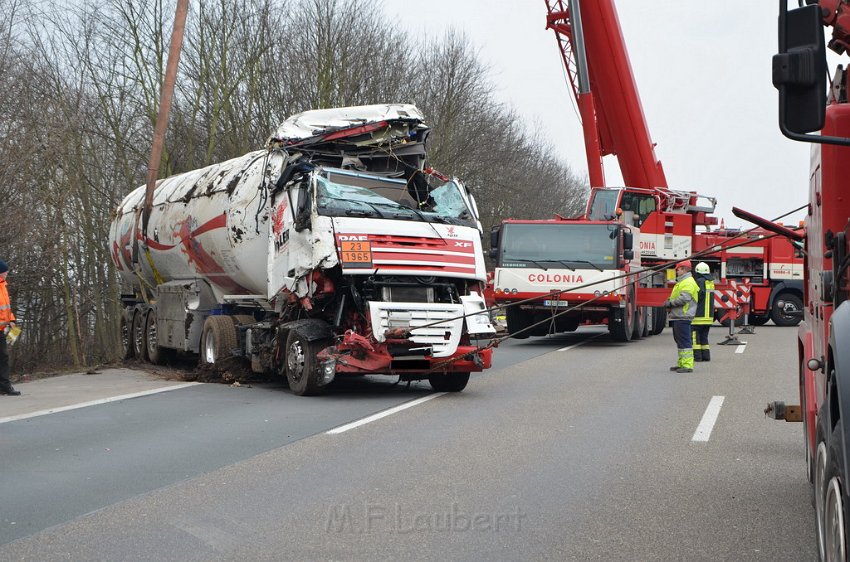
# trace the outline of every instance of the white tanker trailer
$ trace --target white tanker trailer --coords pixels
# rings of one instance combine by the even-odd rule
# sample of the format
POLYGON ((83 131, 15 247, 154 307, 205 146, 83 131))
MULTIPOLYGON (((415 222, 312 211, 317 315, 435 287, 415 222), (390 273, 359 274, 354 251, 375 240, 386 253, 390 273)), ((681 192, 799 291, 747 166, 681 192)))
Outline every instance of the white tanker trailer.
POLYGON ((425 167, 425 141, 429 132, 415 106, 395 104, 310 111, 289 118, 270 139, 267 148, 221 163, 158 181, 147 227, 143 229, 145 185, 130 193, 119 206, 110 229, 111 254, 122 280, 124 355, 161 364, 177 351, 200 354, 201 364, 219 364, 234 357, 246 358, 254 371, 285 375, 294 394, 319 394, 337 375, 394 374, 404 381, 428 378, 434 390, 459 391, 465 387, 471 372, 490 367, 492 349, 482 349, 472 341, 494 335, 482 296, 486 275, 477 207, 464 186, 425 167))

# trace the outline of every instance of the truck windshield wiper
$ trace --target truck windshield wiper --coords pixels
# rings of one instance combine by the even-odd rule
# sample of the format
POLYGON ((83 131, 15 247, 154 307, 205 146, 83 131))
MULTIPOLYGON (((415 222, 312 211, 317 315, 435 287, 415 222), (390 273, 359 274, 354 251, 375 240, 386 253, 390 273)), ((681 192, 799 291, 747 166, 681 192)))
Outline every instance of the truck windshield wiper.
MULTIPOLYGON (((503 261, 511 262, 509 261, 518 262, 533 263, 545 271, 548 271, 548 268, 541 262, 529 259, 519 259, 507 258, 503 261)), ((551 260, 542 260, 545 261, 553 261, 551 260)))
POLYGON ((567 260, 571 263, 581 263, 589 265, 598 271, 601 272, 604 270, 602 269, 593 263, 589 261, 585 260, 567 260))
POLYGON ((569 262, 561 260, 540 260, 540 262, 553 263, 559 263, 574 272, 576 269, 569 265, 569 262))

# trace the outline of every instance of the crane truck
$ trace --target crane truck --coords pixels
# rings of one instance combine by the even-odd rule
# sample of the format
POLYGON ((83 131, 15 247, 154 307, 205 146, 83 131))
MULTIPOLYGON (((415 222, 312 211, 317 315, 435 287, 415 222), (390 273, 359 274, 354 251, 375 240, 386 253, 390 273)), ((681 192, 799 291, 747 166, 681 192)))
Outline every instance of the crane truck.
POLYGON ((661 163, 656 157, 613 1, 547 0, 547 27, 554 31, 582 121, 591 190, 584 216, 531 221, 505 220, 491 234, 491 255, 496 261, 493 296, 498 304, 507 305, 508 331, 525 336, 573 330, 582 322, 607 324, 614 339, 624 341, 661 332, 666 324, 666 312, 662 305, 669 291, 663 265, 693 255, 696 229, 717 224, 714 199, 694 192, 669 189, 661 163), (626 188, 607 186, 602 161, 605 155, 616 155, 626 188), (555 322, 548 324, 542 322, 554 309, 575 309, 558 315, 555 322), (546 240, 544 248, 532 247, 527 244, 534 235, 546 240))
POLYGON ((444 176, 427 167, 425 144, 430 131, 415 105, 391 104, 307 111, 287 119, 270 138, 267 147, 227 161, 158 181, 146 226, 143 222, 145 185, 128 194, 118 207, 110 229, 111 255, 122 281, 122 339, 124 355, 160 364, 176 352, 197 354, 201 364, 220 365, 235 357, 243 358, 255 372, 269 372, 285 377, 295 395, 320 394, 336 376, 371 374, 398 375, 401 381, 427 379, 436 391, 461 391, 471 373, 490 367, 492 349, 482 349, 474 341, 494 334, 482 295, 486 276, 477 205, 462 182, 444 176))
POLYGON ((735 214, 771 231, 803 243, 805 268, 804 272, 803 319, 798 328, 796 379, 799 384, 799 404, 789 406, 780 401, 769 404, 765 412, 775 418, 803 423, 807 475, 812 488, 815 511, 819 559, 830 561, 846 561, 849 557, 847 539, 850 534, 850 399, 850 252, 850 201, 847 196, 850 185, 850 103, 848 99, 849 73, 839 64, 830 80, 826 54, 825 27, 832 27, 832 37, 827 46, 838 54, 845 54, 850 46, 850 4, 845 0, 811 0, 789 11, 786 0, 779 4, 779 53, 773 57, 773 84, 779 91, 779 126, 782 133, 792 140, 811 143, 809 197, 803 233, 791 231, 740 209, 734 209, 735 214))
MULTIPOLYGON (((783 236, 778 236, 762 228, 756 228, 743 232, 737 229, 722 229, 700 233, 695 238, 694 252, 705 253, 700 259, 708 264, 715 279, 719 280, 719 286, 724 287, 732 281, 748 283, 751 297, 749 304, 748 323, 758 326, 765 324, 771 319, 776 326, 797 326, 801 319, 804 287, 803 282, 804 267, 802 249, 783 236), (734 244, 727 243, 734 239, 734 244)), ((724 312, 721 308, 717 313, 718 319, 724 312)))

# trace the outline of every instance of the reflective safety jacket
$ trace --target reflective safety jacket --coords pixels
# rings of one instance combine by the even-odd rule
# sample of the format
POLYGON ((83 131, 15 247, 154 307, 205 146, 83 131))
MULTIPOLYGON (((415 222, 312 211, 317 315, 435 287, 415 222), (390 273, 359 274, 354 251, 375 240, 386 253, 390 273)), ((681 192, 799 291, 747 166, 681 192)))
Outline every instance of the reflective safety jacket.
POLYGON ((692 320, 695 315, 699 289, 698 285, 690 273, 686 273, 679 278, 673 289, 670 297, 667 302, 670 306, 670 310, 667 317, 671 320, 692 320))
POLYGON ((709 325, 714 323, 714 298, 713 294, 715 287, 714 282, 710 275, 707 276, 697 275, 696 280, 699 290, 695 316, 691 323, 695 325, 709 325))
POLYGON ((5 331, 8 327, 10 323, 15 322, 15 316, 11 308, 10 298, 8 292, 7 284, 5 279, 0 278, 0 331, 5 331))

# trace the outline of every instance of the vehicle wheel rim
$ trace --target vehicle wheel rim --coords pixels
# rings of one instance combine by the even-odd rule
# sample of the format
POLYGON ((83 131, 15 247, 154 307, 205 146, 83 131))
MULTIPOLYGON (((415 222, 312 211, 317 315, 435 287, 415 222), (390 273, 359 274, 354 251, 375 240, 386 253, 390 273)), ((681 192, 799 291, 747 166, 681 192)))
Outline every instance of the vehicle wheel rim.
POLYGON ((829 562, 845 562, 845 543, 843 513, 843 500, 839 484, 837 478, 833 477, 829 483, 827 490, 825 501, 825 539, 826 555, 825 560, 829 562))
POLYGON ((303 348, 300 342, 295 341, 289 347, 286 359, 287 363, 287 371, 290 378, 295 382, 299 382, 304 374, 305 356, 303 348))
POLYGON ((818 446, 816 453, 816 465, 814 477, 815 497, 815 503, 817 530, 818 545, 821 557, 819 558, 824 559, 825 546, 824 537, 824 501, 825 491, 824 484, 826 468, 826 448, 825 443, 821 442, 818 446))
POLYGON ((786 301, 782 311, 781 315, 783 319, 789 321, 794 319, 797 317, 794 313, 798 312, 798 307, 794 303, 786 301))
POLYGON ((156 322, 154 318, 149 323, 147 334, 147 339, 148 351, 152 353, 156 351, 157 341, 157 331, 156 322))
POLYGON ((208 334, 205 339, 204 346, 204 359, 206 363, 211 364, 215 364, 216 354, 216 348, 215 341, 211 334, 208 334))
POLYGON ((144 349, 144 340, 145 336, 143 327, 139 321, 138 329, 133 329, 133 334, 134 346, 135 350, 140 356, 144 349))

